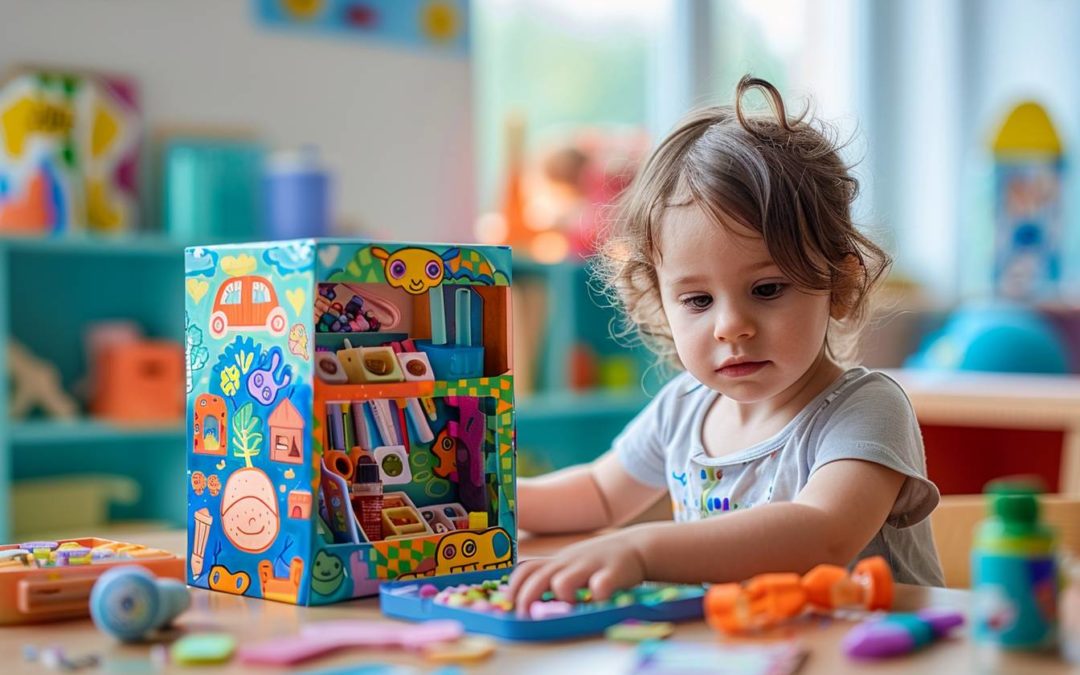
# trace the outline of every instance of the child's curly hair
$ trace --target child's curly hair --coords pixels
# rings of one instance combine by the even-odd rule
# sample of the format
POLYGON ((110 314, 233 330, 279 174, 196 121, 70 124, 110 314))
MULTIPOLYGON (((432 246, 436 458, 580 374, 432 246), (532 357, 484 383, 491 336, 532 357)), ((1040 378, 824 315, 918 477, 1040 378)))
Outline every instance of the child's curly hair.
POLYGON ((745 75, 737 86, 734 105, 709 107, 691 113, 658 146, 619 201, 592 265, 604 292, 621 309, 625 319, 614 332, 617 338, 637 336, 664 362, 682 369, 662 305, 655 265, 661 259, 659 225, 665 208, 695 204, 719 223, 735 221, 759 233, 775 263, 797 288, 831 292, 832 311, 826 346, 831 357, 842 361, 853 355, 855 339, 867 319, 869 294, 892 262, 889 256, 854 226, 850 209, 859 185, 839 156, 835 132, 803 113, 789 120, 779 91, 767 81, 745 75), (743 99, 752 88, 763 91, 773 113, 746 114, 743 99))

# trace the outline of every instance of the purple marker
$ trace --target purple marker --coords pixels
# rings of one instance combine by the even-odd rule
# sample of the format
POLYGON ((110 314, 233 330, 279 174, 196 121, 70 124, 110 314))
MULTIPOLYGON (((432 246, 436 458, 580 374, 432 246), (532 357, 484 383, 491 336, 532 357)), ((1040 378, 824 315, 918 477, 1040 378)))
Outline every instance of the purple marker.
POLYGON ((864 659, 886 658, 911 652, 948 635, 951 631, 965 622, 962 613, 952 610, 931 608, 914 613, 896 613, 862 622, 847 633, 842 642, 843 650, 849 657, 864 659))

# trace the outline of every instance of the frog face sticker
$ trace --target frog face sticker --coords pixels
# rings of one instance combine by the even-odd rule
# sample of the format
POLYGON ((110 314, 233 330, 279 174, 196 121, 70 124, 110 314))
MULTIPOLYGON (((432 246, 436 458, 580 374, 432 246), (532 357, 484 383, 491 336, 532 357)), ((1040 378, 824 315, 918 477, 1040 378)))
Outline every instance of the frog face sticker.
POLYGON ((316 593, 326 596, 332 595, 341 585, 345 577, 344 567, 340 558, 328 554, 321 549, 316 556, 311 574, 311 587, 316 593))
POLYGON ((226 483, 221 504, 223 529, 228 540, 239 550, 250 553, 259 553, 269 548, 275 540, 279 530, 279 517, 276 497, 272 483, 266 474, 257 468, 244 468, 233 472, 226 483))
POLYGON ((374 257, 384 261, 384 272, 389 286, 401 288, 412 295, 421 295, 431 288, 441 284, 445 272, 444 261, 439 255, 427 249, 411 247, 400 249, 392 254, 380 247, 372 247, 371 252, 374 257))

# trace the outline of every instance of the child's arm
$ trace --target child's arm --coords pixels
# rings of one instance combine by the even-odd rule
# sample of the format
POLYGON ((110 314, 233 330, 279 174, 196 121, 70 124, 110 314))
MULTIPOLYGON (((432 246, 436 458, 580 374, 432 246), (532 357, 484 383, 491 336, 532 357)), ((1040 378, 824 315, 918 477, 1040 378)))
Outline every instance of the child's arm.
POLYGON ((794 502, 772 503, 689 523, 649 523, 572 545, 553 559, 524 564, 513 576, 510 586, 520 612, 525 610, 549 588, 562 600, 573 601, 578 588, 589 587, 597 599, 606 599, 617 589, 630 587, 645 580, 691 583, 740 581, 763 572, 804 572, 821 563, 848 564, 879 531, 889 514, 906 477, 882 465, 856 460, 839 460, 819 468, 794 502))
POLYGON ((652 505, 665 489, 644 485, 629 475, 614 452, 610 452, 588 464, 572 467, 539 477, 519 480, 517 490, 519 525, 522 530, 538 534, 546 534, 588 532, 625 523, 652 505))

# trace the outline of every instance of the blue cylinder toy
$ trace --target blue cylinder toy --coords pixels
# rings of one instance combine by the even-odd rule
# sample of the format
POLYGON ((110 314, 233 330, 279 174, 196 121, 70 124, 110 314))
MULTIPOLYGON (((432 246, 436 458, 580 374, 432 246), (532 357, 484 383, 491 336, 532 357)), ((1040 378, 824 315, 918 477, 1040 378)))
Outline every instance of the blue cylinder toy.
POLYGON ((150 633, 167 625, 190 606, 190 595, 184 583, 174 579, 165 578, 157 579, 147 568, 137 565, 126 565, 109 570, 101 575, 94 585, 90 596, 90 611, 93 622, 99 629, 123 642, 134 642, 142 639, 150 633))
POLYGON ((298 152, 276 154, 267 165, 264 181, 266 205, 267 232, 271 238, 279 240, 327 236, 329 232, 329 176, 319 163, 316 149, 306 146, 298 152))
POLYGON ((1056 641, 1057 570, 1054 532, 1039 520, 1039 505, 1034 489, 1023 485, 1008 483, 994 483, 988 488, 991 514, 978 528, 972 552, 972 586, 976 597, 973 635, 977 641, 1010 650, 1036 650, 1052 647, 1056 641))

